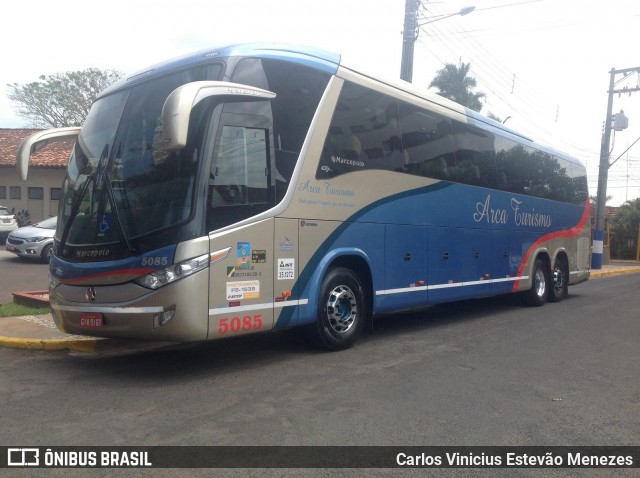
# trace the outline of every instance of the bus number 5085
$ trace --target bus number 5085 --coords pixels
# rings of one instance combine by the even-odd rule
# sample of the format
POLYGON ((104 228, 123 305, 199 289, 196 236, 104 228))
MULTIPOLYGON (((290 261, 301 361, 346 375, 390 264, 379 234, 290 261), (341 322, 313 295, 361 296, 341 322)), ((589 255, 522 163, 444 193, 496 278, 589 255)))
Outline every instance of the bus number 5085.
POLYGON ((258 315, 240 317, 226 318, 227 317, 219 319, 218 334, 223 335, 229 333, 236 333, 241 331, 246 332, 253 330, 258 330, 262 328, 263 323, 261 314, 256 314, 258 315))

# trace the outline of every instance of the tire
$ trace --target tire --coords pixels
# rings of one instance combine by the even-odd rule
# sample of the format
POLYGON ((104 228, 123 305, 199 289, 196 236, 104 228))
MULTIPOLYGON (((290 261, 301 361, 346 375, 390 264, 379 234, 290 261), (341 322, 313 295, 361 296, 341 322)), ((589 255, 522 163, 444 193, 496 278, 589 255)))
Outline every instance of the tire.
POLYGON ((367 297, 360 278, 354 272, 349 269, 338 267, 329 270, 322 283, 319 297, 317 317, 314 332, 316 343, 326 349, 334 351, 347 349, 353 345, 362 332, 369 312, 367 297))
POLYGON ((52 244, 50 244, 46 246, 45 247, 41 253, 41 260, 46 263, 49 263, 52 255, 52 251, 53 247, 52 244))
POLYGON ((544 305, 549 294, 550 282, 548 269, 544 261, 540 259, 536 259, 533 269, 532 280, 532 285, 530 289, 524 293, 524 300, 527 306, 539 307, 544 305))
POLYGON ((568 281, 569 277, 567 265, 563 259, 556 259, 552 273, 552 281, 548 297, 549 302, 559 302, 568 295, 568 281))

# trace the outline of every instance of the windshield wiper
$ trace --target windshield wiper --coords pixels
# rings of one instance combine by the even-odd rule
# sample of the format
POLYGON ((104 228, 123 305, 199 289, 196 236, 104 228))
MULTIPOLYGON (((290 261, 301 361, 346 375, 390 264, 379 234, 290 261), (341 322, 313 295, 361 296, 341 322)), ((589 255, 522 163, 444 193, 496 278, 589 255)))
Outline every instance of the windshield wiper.
POLYGON ((97 171, 90 174, 82 186, 72 207, 61 236, 60 243, 60 253, 64 255, 63 251, 64 251, 71 228, 76 218, 84 197, 87 191, 89 184, 93 183, 93 192, 92 196, 95 197, 95 193, 98 185, 98 178, 103 168, 101 167, 105 159, 108 155, 108 144, 105 144, 99 159, 97 171))
POLYGON ((68 219, 63 230, 60 241, 60 248, 61 254, 63 250, 64 250, 72 224, 77 216, 79 210, 82 203, 82 200, 88 188, 89 183, 95 183, 95 175, 91 173, 87 178, 79 192, 77 199, 74 203, 68 219))
POLYGON ((137 252, 136 248, 132 244, 129 240, 124 230, 119 214, 113 189, 112 183, 110 178, 110 174, 106 171, 103 181, 106 186, 107 196, 109 200, 111 207, 113 222, 116 226, 116 230, 121 242, 126 246, 129 251, 133 253, 137 252))

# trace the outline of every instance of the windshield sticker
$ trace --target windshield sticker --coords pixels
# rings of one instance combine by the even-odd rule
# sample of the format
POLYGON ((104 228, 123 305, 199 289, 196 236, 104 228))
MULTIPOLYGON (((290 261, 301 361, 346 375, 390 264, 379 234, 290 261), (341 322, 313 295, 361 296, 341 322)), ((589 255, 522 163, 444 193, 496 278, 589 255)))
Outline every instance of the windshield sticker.
POLYGON ((260 281, 256 280, 251 281, 242 281, 226 282, 226 297, 227 301, 249 299, 256 299, 260 297, 260 281))
POLYGON ((237 242, 237 264, 239 265, 245 263, 250 263, 252 259, 251 248, 250 242, 237 242))
POLYGON ((262 276, 262 271, 256 271, 254 265, 242 265, 231 267, 227 267, 227 277, 232 278, 237 278, 241 277, 245 278, 254 277, 258 277, 262 276))
POLYGON ((278 259, 278 267, 277 280, 291 280, 295 279, 295 258, 278 259))
POLYGON ((294 247, 292 241, 286 236, 284 236, 284 238, 280 243, 280 250, 283 251, 292 251, 294 247))
POLYGON ((99 225, 99 236, 103 236, 108 232, 111 230, 112 221, 111 214, 103 214, 102 218, 99 225))
POLYGON ((253 250, 251 254, 251 262, 255 264, 261 264, 266 263, 266 250, 253 250))

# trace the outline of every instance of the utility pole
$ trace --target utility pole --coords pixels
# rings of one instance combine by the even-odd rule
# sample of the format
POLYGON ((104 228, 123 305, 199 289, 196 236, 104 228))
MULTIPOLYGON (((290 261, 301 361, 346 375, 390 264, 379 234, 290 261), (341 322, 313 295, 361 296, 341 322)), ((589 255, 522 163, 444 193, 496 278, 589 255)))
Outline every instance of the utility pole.
POLYGON ((403 31, 403 40, 401 66, 400 78, 411 83, 413 72, 414 50, 414 46, 418 36, 418 29, 417 18, 418 8, 420 4, 420 0, 405 0, 405 15, 403 31))
POLYGON ((614 118, 612 114, 613 106, 613 95, 616 93, 629 93, 640 91, 640 87, 636 88, 624 88, 620 90, 614 90, 615 82, 615 78, 617 74, 623 74, 627 76, 631 73, 640 71, 640 67, 619 70, 611 69, 608 96, 607 112, 602 140, 600 158, 598 184, 596 221, 594 234, 591 269, 601 269, 603 260, 605 219, 605 208, 610 154, 610 144, 611 134, 614 118))
POLYGON ((421 4, 421 0, 405 0, 405 16, 403 32, 403 42, 401 66, 400 78, 405 81, 412 82, 414 54, 414 46, 419 34, 420 27, 443 19, 458 15, 463 16, 475 11, 475 6, 465 7, 458 12, 441 15, 435 17, 422 23, 418 23, 418 10, 421 4))

